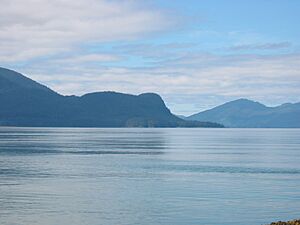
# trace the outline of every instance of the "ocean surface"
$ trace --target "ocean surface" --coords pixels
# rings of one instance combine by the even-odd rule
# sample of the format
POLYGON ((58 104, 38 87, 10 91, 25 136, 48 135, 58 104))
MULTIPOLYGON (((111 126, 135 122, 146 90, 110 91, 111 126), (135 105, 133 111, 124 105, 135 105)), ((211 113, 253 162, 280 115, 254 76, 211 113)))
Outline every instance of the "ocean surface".
POLYGON ((154 225, 158 224, 175 225, 260 225, 274 221, 300 218, 300 129, 141 129, 130 128, 125 129, 17 128, 0 128, 0 225, 154 225))

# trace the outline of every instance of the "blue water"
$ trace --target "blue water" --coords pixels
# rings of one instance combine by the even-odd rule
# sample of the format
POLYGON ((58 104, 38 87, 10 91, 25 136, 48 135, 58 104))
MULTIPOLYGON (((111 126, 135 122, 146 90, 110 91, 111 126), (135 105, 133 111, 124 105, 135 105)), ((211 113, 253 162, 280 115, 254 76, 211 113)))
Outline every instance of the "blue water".
POLYGON ((28 128, 0 128, 0 225, 7 225, 120 225, 153 225, 157 224, 184 225, 192 224, 215 225, 259 225, 279 220, 300 218, 300 129, 80 129, 28 128))

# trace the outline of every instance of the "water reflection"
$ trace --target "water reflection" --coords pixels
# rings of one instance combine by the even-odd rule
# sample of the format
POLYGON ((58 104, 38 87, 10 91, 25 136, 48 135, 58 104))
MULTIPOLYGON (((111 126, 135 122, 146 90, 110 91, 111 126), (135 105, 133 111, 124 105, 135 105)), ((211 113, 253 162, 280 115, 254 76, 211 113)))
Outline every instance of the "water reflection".
POLYGON ((35 153, 50 154, 133 154, 162 154, 165 147, 165 136, 163 131, 157 129, 151 131, 141 132, 131 129, 126 130, 110 129, 61 129, 57 130, 53 129, 46 129, 38 128, 34 129, 18 128, 0 129, 0 154, 31 154, 35 153))

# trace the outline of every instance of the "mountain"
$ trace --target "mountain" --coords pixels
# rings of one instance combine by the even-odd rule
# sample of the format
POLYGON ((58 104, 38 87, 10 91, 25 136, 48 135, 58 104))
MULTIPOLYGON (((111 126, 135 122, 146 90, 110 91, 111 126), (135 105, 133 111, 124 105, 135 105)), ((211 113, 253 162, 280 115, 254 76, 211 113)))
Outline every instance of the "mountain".
POLYGON ((64 96, 59 94, 45 86, 38 83, 14 71, 3 68, 0 68, 0 126, 22 126, 45 127, 222 127, 218 124, 203 122, 182 120, 171 113, 160 96, 153 93, 149 93, 138 95, 134 95, 111 92, 100 92, 87 94, 80 97, 76 96, 64 96))
POLYGON ((296 103, 294 104, 288 103, 275 107, 268 107, 260 103, 245 99, 237 99, 239 100, 232 101, 216 107, 212 109, 208 110, 192 115, 187 118, 188 120, 209 121, 223 124, 226 127, 237 127, 244 128, 242 127, 257 128, 300 128, 300 103, 296 103))
POLYGON ((50 89, 45 86, 38 83, 26 77, 21 74, 14 71, 3 68, 0 67, 0 92, 1 94, 6 93, 11 93, 20 91, 31 90, 50 93, 55 93, 50 89))
POLYGON ((183 115, 175 115, 179 118, 185 120, 187 119, 187 117, 183 115))

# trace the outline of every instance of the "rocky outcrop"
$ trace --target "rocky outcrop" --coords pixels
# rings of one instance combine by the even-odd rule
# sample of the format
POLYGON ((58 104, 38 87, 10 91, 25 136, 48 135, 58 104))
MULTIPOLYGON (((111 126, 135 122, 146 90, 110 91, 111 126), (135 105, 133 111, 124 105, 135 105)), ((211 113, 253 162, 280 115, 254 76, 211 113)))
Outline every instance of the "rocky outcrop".
POLYGON ((298 220, 293 220, 285 222, 280 221, 278 222, 273 222, 269 225, 300 225, 300 219, 298 220))

